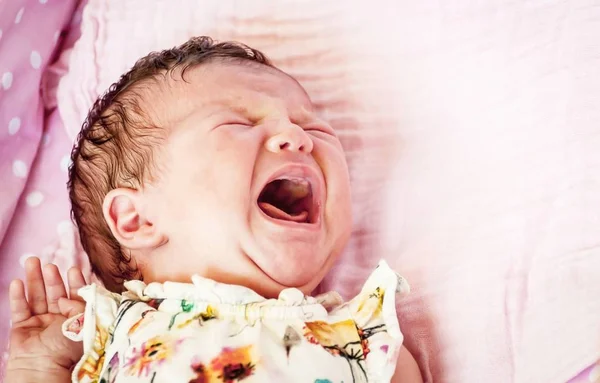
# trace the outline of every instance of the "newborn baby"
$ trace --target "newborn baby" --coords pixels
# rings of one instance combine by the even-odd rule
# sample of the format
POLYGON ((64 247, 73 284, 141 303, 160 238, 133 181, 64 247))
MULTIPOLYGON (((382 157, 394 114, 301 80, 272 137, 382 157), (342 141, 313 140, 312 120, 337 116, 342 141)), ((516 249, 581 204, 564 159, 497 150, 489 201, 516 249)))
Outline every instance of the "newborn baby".
MULTIPOLYGON (((106 287, 91 285, 78 290, 87 303, 84 314, 77 302, 69 301, 55 266, 46 267, 42 278, 38 261, 27 262, 28 301, 20 280, 10 285, 14 328, 7 376, 45 372, 44 380, 64 381, 63 369, 81 356, 71 342, 55 342, 60 345, 37 358, 44 367, 26 368, 35 347, 25 347, 31 328, 37 333, 55 336, 58 321, 68 339, 83 341, 83 355, 72 371, 73 382, 335 382, 418 382, 422 380, 413 358, 404 348, 395 310, 395 294, 408 291, 407 283, 382 261, 365 283, 359 295, 345 304, 335 292, 309 297, 343 251, 352 227, 349 179, 343 149, 332 128, 318 116, 306 92, 293 78, 274 67, 261 52, 237 43, 213 43, 208 37, 194 38, 179 47, 149 55, 137 62, 92 108, 73 152, 69 183, 73 214, 94 272, 106 287), (45 315, 53 319, 34 324, 28 323, 45 315)), ((72 288, 83 284, 80 273, 71 272, 72 288)))

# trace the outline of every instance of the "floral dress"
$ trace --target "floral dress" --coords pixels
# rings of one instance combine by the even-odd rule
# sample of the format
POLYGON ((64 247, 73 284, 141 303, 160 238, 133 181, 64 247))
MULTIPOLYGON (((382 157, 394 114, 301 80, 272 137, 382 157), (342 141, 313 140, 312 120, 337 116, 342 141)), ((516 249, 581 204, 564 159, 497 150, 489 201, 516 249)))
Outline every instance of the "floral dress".
POLYGON ((145 284, 140 281, 130 281, 125 284, 127 291, 122 294, 112 293, 97 285, 86 286, 78 292, 87 302, 84 314, 70 319, 63 326, 63 333, 72 340, 83 341, 84 355, 73 371, 72 381, 102 383, 157 382, 224 383, 283 382, 326 383, 389 382, 393 374, 403 338, 396 316, 396 294, 410 291, 407 282, 381 261, 364 285, 359 295, 344 304, 336 292, 309 298, 293 288, 283 290, 277 299, 266 299, 246 287, 223 284, 194 275, 190 284, 168 282, 145 284))

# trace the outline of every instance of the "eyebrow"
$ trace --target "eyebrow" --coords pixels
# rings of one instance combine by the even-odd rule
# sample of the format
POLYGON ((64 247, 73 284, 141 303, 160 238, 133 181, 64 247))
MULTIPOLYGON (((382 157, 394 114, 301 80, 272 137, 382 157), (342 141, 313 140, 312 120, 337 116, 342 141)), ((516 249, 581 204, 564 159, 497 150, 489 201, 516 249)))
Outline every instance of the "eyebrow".
MULTIPOLYGON (((254 122, 259 121, 264 118, 264 113, 258 113, 254 110, 242 105, 228 102, 231 100, 223 100, 218 104, 225 106, 234 113, 242 115, 254 122)), ((289 113, 290 121, 295 124, 301 124, 315 122, 320 120, 316 115, 303 105, 301 107, 294 110, 289 113)))
POLYGON ((256 117, 256 113, 251 111, 250 109, 245 106, 244 106, 237 104, 225 104, 229 109, 236 113, 251 117, 251 119, 259 119, 254 117, 256 117))

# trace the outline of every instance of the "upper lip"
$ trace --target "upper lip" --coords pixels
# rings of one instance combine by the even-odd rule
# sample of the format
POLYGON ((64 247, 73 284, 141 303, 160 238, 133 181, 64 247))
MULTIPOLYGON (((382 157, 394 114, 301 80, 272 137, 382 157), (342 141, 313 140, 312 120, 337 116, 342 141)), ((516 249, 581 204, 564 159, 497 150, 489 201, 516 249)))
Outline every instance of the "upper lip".
POLYGON ((311 187, 313 202, 313 213, 310 219, 311 224, 320 222, 321 207, 322 203, 324 185, 324 181, 321 173, 309 165, 296 163, 289 163, 279 168, 268 177, 267 179, 260 183, 260 187, 257 191, 254 197, 255 203, 259 200, 260 194, 270 182, 280 179, 289 179, 298 178, 307 180, 310 183, 311 187))

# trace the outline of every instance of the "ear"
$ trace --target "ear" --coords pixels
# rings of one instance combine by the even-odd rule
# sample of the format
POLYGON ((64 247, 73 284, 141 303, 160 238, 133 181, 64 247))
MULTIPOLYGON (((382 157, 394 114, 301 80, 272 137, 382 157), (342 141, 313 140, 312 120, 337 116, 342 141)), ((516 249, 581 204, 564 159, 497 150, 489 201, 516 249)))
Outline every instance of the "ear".
POLYGON ((142 196, 140 192, 134 189, 122 188, 118 188, 110 191, 105 197, 103 207, 103 211, 104 217, 113 235, 122 246, 132 250, 140 250, 154 248, 166 243, 166 236, 159 232, 154 224, 147 218, 143 209, 142 196))

